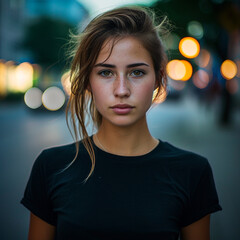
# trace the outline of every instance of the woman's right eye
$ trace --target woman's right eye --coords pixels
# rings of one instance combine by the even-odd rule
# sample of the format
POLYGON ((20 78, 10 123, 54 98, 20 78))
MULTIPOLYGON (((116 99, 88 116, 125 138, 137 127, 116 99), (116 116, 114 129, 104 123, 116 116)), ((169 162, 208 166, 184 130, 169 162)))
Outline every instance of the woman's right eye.
POLYGON ((110 71, 108 70, 102 70, 101 72, 100 70, 98 74, 104 77, 110 77, 114 74, 110 71))

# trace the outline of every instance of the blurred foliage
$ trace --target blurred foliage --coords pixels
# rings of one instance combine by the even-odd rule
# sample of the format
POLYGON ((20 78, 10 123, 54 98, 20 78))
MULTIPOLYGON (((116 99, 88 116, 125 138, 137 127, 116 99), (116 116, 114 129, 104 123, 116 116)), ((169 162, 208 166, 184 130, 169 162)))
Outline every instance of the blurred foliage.
POLYGON ((204 0, 194 1, 184 0, 178 1, 180 0, 175 0, 167 1, 161 0, 157 2, 151 7, 155 10, 154 11, 161 14, 161 13, 168 16, 169 18, 178 28, 176 31, 180 34, 182 34, 186 35, 186 29, 185 27, 188 23, 189 22, 193 20, 197 20, 201 22, 210 21, 212 21, 215 17, 214 4, 209 0, 204 0))
MULTIPOLYGON (((219 60, 219 62, 228 58, 231 58, 234 53, 230 51, 232 40, 238 36, 240 27, 240 8, 238 3, 231 0, 219 1, 221 0, 191 0, 193 1, 185 0, 160 0, 152 6, 153 11, 159 16, 163 15, 167 16, 172 24, 174 25, 173 32, 177 34, 181 38, 188 36, 187 28, 189 21, 197 21, 202 24, 204 31, 204 35, 200 42, 201 46, 211 49, 211 53, 213 53, 215 58, 219 60)), ((225 86, 225 80, 223 79, 221 95, 221 107, 219 121, 222 125, 229 125, 231 122, 233 107, 233 98, 227 90, 225 86)), ((169 51, 169 58, 176 58, 181 59, 183 58, 178 50, 169 51)), ((200 91, 198 89, 198 94, 204 94, 205 98, 209 93, 212 98, 212 89, 208 87, 200 91)), ((220 77, 215 71, 215 80, 220 77)), ((194 70, 196 65, 192 62, 194 70)), ((215 87, 220 85, 209 85, 215 87)), ((221 80, 221 76, 219 80, 219 83, 221 80)), ((219 64, 217 68, 220 68, 219 64)))
POLYGON ((218 1, 204 0, 193 1, 185 0, 160 0, 154 4, 151 8, 159 15, 166 15, 174 25, 174 32, 178 34, 181 38, 189 35, 187 31, 187 26, 189 22, 194 20, 199 22, 203 25, 204 29, 204 37, 202 41, 210 47, 215 50, 224 57, 225 53, 223 51, 223 45, 226 45, 226 37, 233 32, 240 30, 240 11, 238 6, 231 1, 224 1, 221 3, 215 3, 218 1), (219 38, 221 38, 221 42, 220 43, 219 38))
POLYGON ((75 27, 70 24, 61 20, 47 17, 42 17, 29 24, 26 30, 25 38, 23 42, 23 47, 28 50, 33 54, 34 61, 40 64, 44 67, 53 67, 58 69, 62 68, 65 64, 66 58, 65 51, 65 47, 69 40, 69 36, 70 32, 75 27))

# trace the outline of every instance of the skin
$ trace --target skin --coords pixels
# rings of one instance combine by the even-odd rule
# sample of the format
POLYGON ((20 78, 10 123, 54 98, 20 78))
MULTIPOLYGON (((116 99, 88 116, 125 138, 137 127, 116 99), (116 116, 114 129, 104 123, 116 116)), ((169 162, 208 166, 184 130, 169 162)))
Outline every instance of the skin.
MULTIPOLYGON (((181 230, 181 240, 210 240, 210 215, 207 215, 201 219, 187 226, 181 230)), ((28 240, 54 240, 55 231, 55 227, 47 223, 33 214, 31 212, 28 240)))
POLYGON ((210 240, 210 214, 209 214, 197 221, 181 229, 181 240, 210 240))
MULTIPOLYGON (((96 145, 104 150, 115 154, 129 156, 135 156, 145 154, 157 146, 158 140, 152 137, 147 126, 146 113, 152 103, 152 95, 155 88, 155 73, 152 60, 150 55, 138 40, 131 37, 127 37, 118 41, 110 54, 112 44, 111 40, 104 43, 90 76, 90 81, 89 90, 92 92, 96 107, 102 116, 102 123, 97 134, 93 138, 96 145), (132 107, 127 113, 117 112, 112 108, 117 104, 127 104, 132 107)), ((181 240, 210 240, 210 214, 181 229, 181 240)), ((31 213, 28 240, 53 240, 55 233, 55 227, 47 223, 31 213)))
POLYGON ((102 123, 97 134, 97 139, 99 139, 101 144, 94 138, 95 142, 99 147, 104 146, 104 150, 115 154, 128 156, 135 155, 142 155, 152 150, 158 144, 158 140, 154 139, 151 135, 148 128, 146 118, 146 113, 152 103, 152 96, 156 84, 155 73, 151 56, 138 40, 131 37, 127 37, 117 41, 111 52, 112 40, 106 41, 100 52, 90 76, 90 89, 92 92, 96 107, 102 116, 102 123), (129 104, 132 108, 128 114, 118 114, 111 108, 117 104, 129 104))
POLYGON ((30 222, 29 227, 28 240, 54 240, 55 232, 55 228, 54 226, 49 224, 38 217, 32 213, 30 215, 30 222))

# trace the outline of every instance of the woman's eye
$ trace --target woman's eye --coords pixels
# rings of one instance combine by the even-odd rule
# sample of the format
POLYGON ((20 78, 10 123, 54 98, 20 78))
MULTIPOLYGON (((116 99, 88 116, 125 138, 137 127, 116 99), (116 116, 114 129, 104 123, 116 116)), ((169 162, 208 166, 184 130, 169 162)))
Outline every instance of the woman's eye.
POLYGON ((144 75, 145 73, 143 71, 139 70, 135 70, 131 72, 131 75, 134 77, 140 77, 144 75))
POLYGON ((113 75, 111 71, 107 70, 102 70, 104 71, 100 71, 98 74, 104 77, 111 77, 113 75))

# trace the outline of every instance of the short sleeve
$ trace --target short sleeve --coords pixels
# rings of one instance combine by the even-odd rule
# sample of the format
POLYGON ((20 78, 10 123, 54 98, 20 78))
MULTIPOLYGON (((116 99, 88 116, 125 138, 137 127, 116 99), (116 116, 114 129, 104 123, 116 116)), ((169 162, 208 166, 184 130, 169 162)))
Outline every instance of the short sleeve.
MULTIPOLYGON (((217 211, 222 210, 221 206, 219 205, 219 201, 216 189, 212 171, 211 167, 206 159, 205 164, 205 165, 202 172, 197 184, 196 183, 195 188, 191 189, 189 205, 187 208, 186 212, 184 212, 184 215, 182 221, 182 227, 189 225, 194 222, 209 214, 213 213, 217 211)), ((197 176, 197 174, 194 175, 197 176)))
POLYGON ((24 194, 24 195, 21 201, 22 204, 35 215, 37 216, 48 223, 52 225, 56 225, 56 218, 52 210, 50 198, 49 199, 46 183, 47 179, 46 172, 46 168, 45 164, 46 160, 44 156, 44 150, 37 158, 34 163, 31 172, 24 194))

